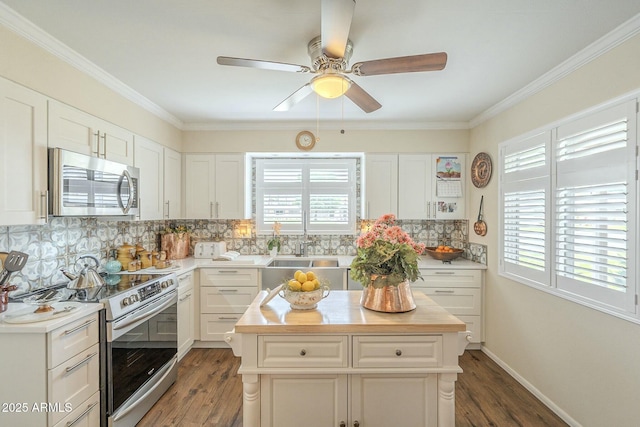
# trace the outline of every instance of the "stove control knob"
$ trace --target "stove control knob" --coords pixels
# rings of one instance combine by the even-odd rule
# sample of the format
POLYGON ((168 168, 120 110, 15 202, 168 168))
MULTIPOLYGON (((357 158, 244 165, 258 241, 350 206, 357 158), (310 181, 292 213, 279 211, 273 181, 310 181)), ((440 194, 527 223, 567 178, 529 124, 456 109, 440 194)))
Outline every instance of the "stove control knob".
POLYGON ((140 301, 140 298, 138 294, 132 294, 134 295, 130 296, 130 299, 132 303, 135 302, 140 301))
POLYGON ((163 289, 167 289, 165 288, 169 287, 169 282, 167 281, 163 281, 161 284, 161 288, 163 289))
POLYGON ((129 298, 128 297, 124 297, 122 301, 122 305, 126 307, 127 306, 130 304, 129 298))

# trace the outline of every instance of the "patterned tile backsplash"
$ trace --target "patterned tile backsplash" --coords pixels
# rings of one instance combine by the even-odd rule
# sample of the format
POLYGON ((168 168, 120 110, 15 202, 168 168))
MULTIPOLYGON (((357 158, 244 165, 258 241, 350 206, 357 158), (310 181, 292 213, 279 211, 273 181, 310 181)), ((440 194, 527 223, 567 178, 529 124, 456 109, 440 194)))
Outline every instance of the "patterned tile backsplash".
MULTIPOLYGON (((98 257, 103 265, 107 260, 108 251, 125 243, 140 244, 149 250, 160 249, 159 235, 167 226, 184 225, 191 231, 192 248, 196 241, 226 240, 228 250, 234 250, 246 255, 268 254, 267 241, 273 236, 267 235, 256 235, 253 220, 184 220, 162 221, 108 221, 96 218, 52 218, 47 225, 17 226, 0 226, 0 251, 17 250, 28 254, 29 258, 23 270, 11 276, 10 283, 20 287, 15 293, 20 293, 68 280, 59 271, 63 266, 72 269, 78 256, 90 254, 98 257)), ((465 258, 486 265, 486 246, 468 243, 469 222, 465 220, 399 220, 398 224, 417 241, 433 247, 443 243, 465 250, 465 258)), ((307 255, 356 255, 355 235, 308 235, 307 255)), ((298 235, 281 235, 282 245, 280 254, 289 255, 295 254, 304 236, 298 235)), ((366 220, 361 224, 366 227, 366 220)))

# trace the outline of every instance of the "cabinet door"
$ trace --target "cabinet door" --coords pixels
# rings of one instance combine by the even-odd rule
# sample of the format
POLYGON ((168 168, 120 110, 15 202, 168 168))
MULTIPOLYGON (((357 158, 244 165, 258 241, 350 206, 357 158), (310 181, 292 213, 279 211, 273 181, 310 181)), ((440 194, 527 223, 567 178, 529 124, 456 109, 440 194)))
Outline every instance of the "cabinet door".
POLYGON ((405 219, 425 219, 429 217, 431 202, 432 181, 434 177, 431 172, 431 156, 427 154, 400 154, 398 157, 398 218, 405 219))
POLYGON ((216 155, 215 168, 215 198, 214 217, 222 219, 241 219, 245 218, 244 206, 245 208, 245 193, 244 183, 245 163, 245 157, 241 154, 227 154, 223 155, 216 155))
POLYGON ((412 374, 394 374, 390 375, 374 374, 351 375, 351 426, 358 422, 360 426, 374 427, 405 426, 419 427, 437 426, 437 405, 438 399, 437 378, 436 374, 412 374))
POLYGON ((40 94, 0 78, 0 181, 0 225, 39 224, 46 222, 47 160, 47 109, 46 98, 40 94))
POLYGON ((165 147, 164 150, 164 217, 171 219, 178 219, 182 218, 181 196, 182 168, 182 157, 180 153, 165 147))
POLYGON ((189 273, 179 276, 179 291, 177 307, 178 325, 178 358, 181 359, 187 353, 194 341, 195 329, 195 301, 193 283, 193 273, 189 273))
POLYGON ((186 218, 214 218, 215 190, 215 155, 207 154, 187 154, 185 157, 185 206, 186 218))
POLYGON ((398 210, 398 156, 395 154, 370 154, 365 156, 365 189, 366 201, 364 218, 376 218, 384 214, 391 213, 397 214, 398 210))
POLYGON ((132 132, 107 122, 100 120, 99 127, 100 132, 99 147, 100 157, 113 161, 129 165, 134 165, 134 136, 132 132))
MULTIPOLYGON (((261 388, 261 427, 276 427, 304 425, 306 427, 321 427, 347 425, 347 409, 348 405, 347 386, 348 381, 346 375, 326 374, 328 375, 262 375, 260 384, 261 388)), ((410 424, 398 423, 394 424, 388 424, 384 427, 395 425, 414 425, 410 424)))
POLYGON ((99 157, 98 142, 98 124, 96 118, 88 114, 67 105, 54 101, 50 100, 48 106, 49 115, 48 132, 48 143, 49 147, 57 147, 83 154, 99 157))
POLYGON ((142 137, 136 136, 135 145, 135 166, 140 169, 140 219, 147 220, 155 220, 163 218, 164 199, 163 201, 164 176, 163 166, 164 164, 164 156, 163 147, 159 144, 142 137))

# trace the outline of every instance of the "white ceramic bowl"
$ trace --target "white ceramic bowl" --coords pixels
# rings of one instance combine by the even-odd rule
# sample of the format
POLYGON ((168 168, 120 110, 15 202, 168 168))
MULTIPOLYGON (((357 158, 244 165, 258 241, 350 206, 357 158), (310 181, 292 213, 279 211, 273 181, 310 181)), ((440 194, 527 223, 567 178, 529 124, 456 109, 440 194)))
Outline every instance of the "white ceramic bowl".
POLYGON ((280 296, 289 302, 292 309, 301 310, 309 310, 317 307, 317 303, 328 296, 330 292, 330 288, 327 286, 321 286, 320 288, 313 291, 303 292, 305 291, 293 291, 286 287, 279 292, 280 296))

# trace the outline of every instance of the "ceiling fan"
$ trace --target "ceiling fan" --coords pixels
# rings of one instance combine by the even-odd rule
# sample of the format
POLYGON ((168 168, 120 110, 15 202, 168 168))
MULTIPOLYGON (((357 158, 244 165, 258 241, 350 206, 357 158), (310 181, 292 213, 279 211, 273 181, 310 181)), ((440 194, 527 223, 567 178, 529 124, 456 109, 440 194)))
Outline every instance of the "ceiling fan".
POLYGON ((312 62, 312 67, 287 63, 222 56, 218 56, 217 63, 221 65, 238 66, 271 70, 316 74, 309 82, 300 88, 275 107, 274 111, 287 111, 314 91, 325 98, 335 98, 344 95, 365 112, 369 113, 381 108, 381 104, 345 74, 364 76, 387 74, 443 70, 447 61, 447 54, 443 52, 390 58, 359 62, 352 65, 351 69, 347 69, 353 50, 353 44, 348 37, 355 7, 355 0, 321 0, 321 35, 314 38, 308 44, 308 52, 312 62))

